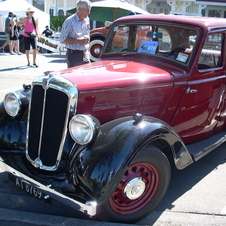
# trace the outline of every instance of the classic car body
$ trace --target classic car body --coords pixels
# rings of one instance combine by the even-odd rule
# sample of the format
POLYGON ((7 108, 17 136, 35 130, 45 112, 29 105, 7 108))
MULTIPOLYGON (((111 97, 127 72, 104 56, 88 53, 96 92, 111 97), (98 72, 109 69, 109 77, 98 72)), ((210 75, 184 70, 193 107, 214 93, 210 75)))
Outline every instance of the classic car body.
POLYGON ((54 198, 92 217, 97 216, 100 220, 126 222, 134 222, 149 214, 161 201, 169 185, 172 165, 181 170, 198 160, 225 142, 225 117, 226 113, 225 94, 226 77, 225 50, 226 19, 162 15, 137 15, 122 18, 115 21, 111 26, 103 48, 100 61, 56 72, 48 73, 35 79, 31 85, 24 85, 22 90, 7 93, 0 106, 0 167, 9 172, 10 178, 18 186, 39 198, 54 198))

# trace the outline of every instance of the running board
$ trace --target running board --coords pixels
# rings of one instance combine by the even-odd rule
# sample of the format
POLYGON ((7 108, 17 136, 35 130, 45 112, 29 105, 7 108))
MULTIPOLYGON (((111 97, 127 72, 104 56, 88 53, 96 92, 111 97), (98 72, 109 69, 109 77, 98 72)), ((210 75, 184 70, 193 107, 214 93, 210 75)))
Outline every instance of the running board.
POLYGON ((212 151, 221 145, 226 141, 226 138, 225 131, 223 131, 219 133, 208 138, 204 140, 187 145, 186 146, 189 152, 192 156, 195 162, 199 160, 212 151))

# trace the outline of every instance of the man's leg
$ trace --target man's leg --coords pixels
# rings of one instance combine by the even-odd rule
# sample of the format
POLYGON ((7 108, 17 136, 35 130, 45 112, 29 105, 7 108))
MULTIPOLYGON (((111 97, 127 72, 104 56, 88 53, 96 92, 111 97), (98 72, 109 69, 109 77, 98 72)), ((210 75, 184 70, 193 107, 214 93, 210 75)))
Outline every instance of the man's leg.
POLYGON ((68 68, 74 67, 80 65, 84 64, 83 61, 83 51, 79 51, 71 50, 67 49, 66 58, 68 68))
POLYGON ((7 45, 11 44, 10 43, 10 34, 6 34, 7 39, 5 43, 0 47, 0 49, 2 49, 4 53, 4 49, 7 45))

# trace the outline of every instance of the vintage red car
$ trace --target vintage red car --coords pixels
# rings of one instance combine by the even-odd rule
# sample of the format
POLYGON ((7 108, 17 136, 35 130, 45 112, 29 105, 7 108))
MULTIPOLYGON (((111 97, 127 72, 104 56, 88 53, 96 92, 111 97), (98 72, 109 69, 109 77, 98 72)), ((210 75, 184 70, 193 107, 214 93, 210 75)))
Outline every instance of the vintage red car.
POLYGON ((56 72, 47 73, 34 80, 31 85, 23 85, 23 89, 7 93, 0 105, 0 167, 9 173, 11 180, 19 187, 41 199, 55 199, 100 220, 122 222, 135 222, 150 213, 162 200, 167 190, 171 176, 171 167, 181 170, 200 159, 220 145, 225 142, 226 122, 226 74, 226 19, 220 18, 195 17, 168 15, 136 15, 117 19, 110 27, 99 61, 56 72))

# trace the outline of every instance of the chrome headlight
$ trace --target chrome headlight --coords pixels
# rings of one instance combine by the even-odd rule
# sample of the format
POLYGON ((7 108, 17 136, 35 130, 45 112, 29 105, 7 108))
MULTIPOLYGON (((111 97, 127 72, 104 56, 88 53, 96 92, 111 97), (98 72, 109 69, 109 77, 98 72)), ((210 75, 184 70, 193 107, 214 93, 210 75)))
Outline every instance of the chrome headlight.
POLYGON ((79 114, 80 115, 74 115, 69 124, 69 131, 72 137, 75 142, 81 145, 84 145, 90 142, 94 139, 97 134, 99 130, 99 121, 93 117, 87 115, 83 115, 79 114))
POLYGON ((13 92, 12 92, 5 94, 4 103, 4 107, 6 111, 10 116, 14 117, 18 115, 22 107, 22 103, 20 98, 19 95, 13 92))

